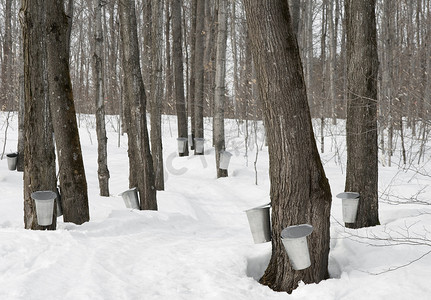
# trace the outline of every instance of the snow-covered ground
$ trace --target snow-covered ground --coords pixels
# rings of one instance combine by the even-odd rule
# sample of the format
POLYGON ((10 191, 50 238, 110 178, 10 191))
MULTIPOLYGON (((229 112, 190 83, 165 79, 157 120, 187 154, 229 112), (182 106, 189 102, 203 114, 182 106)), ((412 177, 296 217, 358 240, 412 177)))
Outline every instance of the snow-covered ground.
MULTIPOLYGON (((110 188, 111 197, 107 198, 98 196, 96 136, 93 117, 81 116, 80 132, 88 184, 91 221, 79 226, 64 222, 59 217, 57 231, 32 231, 23 229, 22 173, 8 170, 5 158, 0 165, 0 299, 236 299, 431 299, 431 255, 425 255, 431 251, 431 192, 428 186, 431 167, 429 150, 421 164, 417 165, 419 142, 412 139, 407 140, 407 147, 416 148, 408 158, 414 162, 407 168, 398 168, 400 151, 396 151, 392 168, 380 165, 379 180, 381 226, 358 230, 345 229, 342 223, 341 201, 334 196, 344 189, 346 150, 344 139, 343 122, 326 130, 326 150, 322 157, 333 195, 331 226, 331 246, 329 268, 331 278, 318 284, 301 285, 291 295, 275 292, 255 281, 263 274, 271 254, 271 243, 254 245, 244 210, 269 202, 268 151, 264 145, 263 130, 260 124, 255 136, 252 123, 247 143, 247 157, 244 137, 245 125, 232 121, 226 121, 227 150, 233 153, 228 178, 216 179, 214 150, 211 146, 211 121, 206 121, 205 156, 178 157, 176 153, 176 119, 172 116, 163 117, 163 140, 166 184, 165 191, 157 193, 159 211, 142 211, 127 209, 119 194, 128 188, 127 136, 122 136, 119 148, 115 117, 108 117, 110 188), (257 164, 257 186, 255 175, 256 144, 259 150, 257 164)), ((15 151, 17 140, 17 116, 14 115, 7 132, 6 153, 15 151)), ((0 114, 0 144, 3 148, 6 127, 5 114, 0 114)))

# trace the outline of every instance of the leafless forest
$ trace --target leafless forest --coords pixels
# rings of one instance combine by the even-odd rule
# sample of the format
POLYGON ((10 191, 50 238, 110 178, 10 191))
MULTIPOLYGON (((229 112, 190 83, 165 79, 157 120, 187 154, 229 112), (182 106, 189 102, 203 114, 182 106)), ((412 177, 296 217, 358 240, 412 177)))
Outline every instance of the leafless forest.
POLYGON ((17 169, 24 172, 24 219, 26 228, 43 229, 36 222, 34 206, 29 194, 37 190, 55 190, 60 181, 64 221, 79 224, 89 221, 87 186, 78 131, 81 114, 95 114, 98 145, 98 176, 101 196, 109 196, 105 114, 117 116, 118 132, 128 132, 129 188, 136 187, 141 199, 140 210, 157 210, 156 190, 164 190, 161 115, 177 115, 178 141, 186 144, 178 156, 189 156, 189 145, 196 155, 204 155, 204 117, 211 117, 218 178, 228 176, 227 169, 220 169, 220 157, 225 150, 224 118, 235 119, 247 128, 263 120, 269 147, 272 214, 273 255, 261 282, 275 290, 292 291, 302 279, 305 283, 318 282, 328 277, 329 223, 332 194, 319 154, 325 152, 325 127, 346 119, 347 164, 345 190, 360 192, 361 198, 356 220, 344 226, 354 228, 378 226, 378 164, 391 166, 394 151, 400 151, 402 159, 397 164, 410 165, 423 159, 430 130, 429 115, 431 100, 431 1, 331 0, 252 1, 248 0, 114 0, 5 0, 0 3, 0 103, 2 111, 10 113, 19 111, 18 163, 17 169), (312 249, 313 268, 301 273, 291 269, 279 236, 285 225, 307 223, 315 227, 312 249), (421 145, 414 154, 403 140, 406 134, 421 145))
MULTIPOLYGON (((430 35, 431 21, 430 4, 428 0, 408 0, 386 1, 378 0, 377 5, 377 20, 379 60, 379 130, 388 129, 388 136, 381 135, 380 148, 384 151, 392 151, 393 131, 411 127, 413 134, 426 137, 428 133, 427 124, 430 106, 430 35)), ((346 118, 346 73, 344 8, 343 1, 292 1, 291 10, 301 52, 311 111, 314 118, 322 118, 322 122, 336 122, 336 118, 346 118)), ((261 109, 258 104, 251 53, 247 43, 248 38, 242 1, 227 1, 227 81, 226 93, 227 98, 226 117, 242 120, 261 118, 261 109)), ((162 1, 162 7, 158 11, 150 9, 153 1, 136 0, 136 10, 142 69, 147 94, 151 93, 150 83, 151 79, 152 45, 150 28, 161 25, 162 29, 158 38, 163 45, 161 56, 162 78, 165 87, 161 96, 162 114, 176 114, 173 87, 173 16, 172 1, 162 1)), ((95 11, 92 1, 74 0, 73 10, 68 17, 73 18, 70 49, 70 68, 77 113, 94 113, 95 83, 92 60, 95 48, 94 37, 96 30, 95 11)), ((17 110, 22 83, 23 57, 20 18, 21 0, 7 0, 0 3, 0 68, 1 80, 0 101, 2 110, 17 110)), ((117 114, 121 111, 122 71, 120 61, 120 41, 117 1, 102 1, 104 101, 106 114, 117 114)), ((205 1, 204 26, 204 44, 203 65, 205 74, 203 112, 207 116, 212 116, 214 111, 215 71, 218 0, 205 1)), ((184 83, 186 102, 190 103, 190 79, 192 75, 192 1, 186 0, 181 3, 181 19, 184 83)))

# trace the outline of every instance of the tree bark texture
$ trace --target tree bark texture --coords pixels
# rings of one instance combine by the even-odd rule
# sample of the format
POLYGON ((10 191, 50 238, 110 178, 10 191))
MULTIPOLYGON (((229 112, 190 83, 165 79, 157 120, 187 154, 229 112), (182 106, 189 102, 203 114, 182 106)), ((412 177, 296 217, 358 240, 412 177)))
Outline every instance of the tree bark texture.
POLYGON ((173 80, 172 76, 171 57, 171 44, 170 40, 171 22, 171 18, 170 9, 172 0, 166 0, 165 15, 165 32, 164 30, 165 38, 165 44, 166 42, 165 51, 166 58, 165 77, 165 82, 166 80, 165 90, 164 112, 171 113, 173 110, 172 98, 173 92, 173 80))
POLYGON ((102 7, 103 3, 102 0, 93 0, 94 6, 96 28, 94 38, 95 44, 93 57, 94 67, 95 91, 96 122, 96 129, 98 145, 98 172, 99 190, 101 196, 109 196, 109 180, 110 176, 107 161, 107 141, 105 119, 105 107, 104 102, 105 98, 104 87, 103 53, 103 47, 104 41, 102 25, 102 7))
POLYGON ((126 103, 125 110, 128 110, 128 117, 127 121, 128 135, 129 175, 129 188, 137 187, 140 197, 140 208, 143 210, 157 210, 156 191, 154 183, 154 173, 152 160, 152 156, 150 151, 146 117, 146 97, 144 85, 141 73, 139 53, 135 7, 135 0, 119 0, 119 13, 121 42, 123 50, 122 56, 124 75, 124 90, 126 103))
POLYGON ((67 28, 66 36, 67 34, 66 43, 67 54, 70 58, 70 47, 72 28, 72 23, 74 12, 74 0, 66 0, 67 5, 67 8, 65 12, 69 20, 67 28))
POLYGON ((24 123, 25 119, 25 97, 24 76, 23 72, 19 77, 19 81, 18 114, 18 144, 17 148, 18 154, 18 158, 16 167, 17 171, 22 172, 24 171, 24 162, 25 140, 25 127, 24 123))
POLYGON ((375 11, 375 0, 348 0, 345 2, 347 45, 347 94, 348 100, 346 130, 347 134, 347 165, 345 191, 360 193, 360 198, 356 221, 354 224, 346 224, 347 227, 358 228, 379 225, 378 210, 378 158, 377 135, 377 87, 378 65, 375 11))
MULTIPOLYGON (((188 138, 188 123, 186 107, 184 87, 183 64, 182 41, 182 28, 181 24, 182 20, 181 13, 182 0, 172 0, 172 23, 173 45, 173 56, 175 97, 178 129, 178 138, 188 138)), ((186 140, 186 145, 184 153, 180 153, 180 156, 189 156, 188 147, 188 143, 186 140)))
POLYGON ((46 45, 47 53, 47 65, 49 92, 49 99, 53 123, 59 168, 59 175, 62 200, 63 215, 64 221, 79 224, 90 221, 86 178, 85 173, 80 142, 70 76, 69 67, 69 59, 67 45, 67 41, 68 19, 64 11, 64 4, 63 0, 46 0, 45 4, 48 10, 46 31, 47 35, 47 41, 46 45))
POLYGON ((0 110, 13 110, 16 106, 14 102, 12 90, 13 90, 12 84, 13 84, 12 80, 13 78, 12 74, 13 70, 12 65, 13 58, 12 47, 13 46, 12 39, 12 0, 5 0, 5 7, 4 16, 5 20, 4 37, 2 53, 1 83, 0 96, 0 110))
MULTIPOLYGON (((204 38, 205 34, 204 30, 205 2, 204 0, 197 0, 196 13, 196 30, 195 53, 195 66, 194 70, 195 80, 195 135, 196 138, 204 138, 203 121, 203 109, 204 93, 203 95, 204 87, 204 65, 203 67, 204 59, 204 38)), ((195 150, 195 156, 197 154, 195 150)))
POLYGON ((203 112, 208 116, 213 116, 214 100, 215 76, 215 67, 216 47, 215 43, 216 39, 217 25, 218 25, 216 21, 218 14, 217 12, 219 0, 207 0, 203 2, 205 2, 204 14, 204 30, 203 28, 204 36, 204 51, 203 58, 204 78, 203 101, 203 112))
POLYGON ((327 95, 326 90, 327 65, 326 62, 326 49, 327 27, 327 12, 328 0, 323 0, 321 7, 322 16, 321 23, 321 44, 320 42, 321 51, 320 55, 321 61, 321 76, 320 103, 320 119, 321 123, 320 127, 321 131, 321 153, 324 153, 325 145, 324 140, 325 142, 324 126, 325 128, 325 112, 327 95))
POLYGON ((227 0, 219 0, 217 35, 216 49, 216 71, 215 76, 214 117, 214 140, 217 174, 217 178, 228 176, 228 171, 225 169, 220 169, 220 152, 225 150, 224 114, 225 100, 225 95, 226 57, 227 29, 227 19, 226 15, 227 7, 227 0))
POLYGON ((313 25, 314 21, 313 12, 314 1, 306 1, 306 14, 305 12, 307 22, 306 23, 306 32, 305 37, 306 41, 305 43, 307 51, 306 58, 306 68, 305 66, 306 74, 306 85, 308 89, 308 101, 309 105, 313 108, 314 104, 314 95, 311 87, 314 79, 313 72, 313 67, 314 63, 313 52, 314 45, 313 44, 313 25))
MULTIPOLYGON (((142 44, 142 55, 141 60, 142 60, 143 78, 144 85, 146 89, 146 93, 150 94, 152 90, 151 84, 152 64, 152 44, 153 46, 152 37, 152 10, 153 0, 142 0, 143 12, 143 22, 142 26, 137 27, 142 30, 143 43, 142 44)), ((148 98, 151 103, 151 94, 148 98)), ((159 0, 159 2, 163 0, 159 0)))
POLYGON ((241 116, 239 106, 240 99, 239 90, 240 92, 239 83, 238 57, 238 53, 237 38, 238 38, 236 22, 237 22, 236 9, 236 4, 234 0, 231 5, 232 5, 231 16, 230 20, 231 32, 230 36, 231 36, 232 57, 233 59, 233 73, 234 71, 233 78, 234 98, 235 114, 237 119, 240 120, 241 116))
POLYGON ((301 4, 301 0, 289 0, 289 7, 291 14, 292 24, 293 30, 297 38, 298 40, 299 38, 299 24, 300 18, 301 4))
POLYGON ((151 39, 152 43, 151 48, 151 61, 152 65, 150 102, 151 122, 151 147, 155 177, 155 186, 156 190, 164 190, 164 177, 163 154, 161 124, 161 111, 163 92, 163 84, 162 49, 163 36, 162 38, 163 20, 161 17, 163 13, 163 2, 158 0, 152 0, 151 7, 153 11, 151 15, 153 19, 151 23, 151 27, 152 35, 151 39))
POLYGON ((283 0, 264 0, 260 1, 246 0, 245 5, 247 20, 260 95, 265 114, 265 124, 267 129, 270 163, 270 175, 271 187, 270 192, 272 207, 272 255, 268 266, 260 282, 277 291, 285 291, 290 292, 297 287, 299 282, 316 283, 328 277, 328 262, 330 235, 329 229, 330 223, 331 191, 320 160, 313 132, 300 56, 296 38, 291 25, 288 2, 283 0), (280 237, 281 231, 289 225, 311 224, 315 229, 308 239, 311 263, 309 268, 298 271, 293 270, 280 237))
POLYGON ((21 10, 23 33, 24 63, 25 99, 24 130, 25 139, 24 148, 24 225, 26 229, 41 230, 47 228, 53 230, 56 228, 56 213, 53 217, 53 224, 47 227, 38 225, 37 220, 35 204, 31 197, 31 192, 48 190, 56 191, 55 155, 52 124, 49 105, 48 86, 46 64, 46 36, 45 32, 46 24, 46 16, 47 8, 44 0, 23 0, 21 10))
POLYGON ((334 14, 334 4, 332 0, 328 4, 328 8, 329 40, 330 45, 329 48, 329 80, 329 101, 331 109, 332 125, 336 125, 337 121, 336 108, 336 70, 336 58, 337 40, 336 27, 338 26, 337 21, 334 21, 334 17, 337 18, 337 10, 334 14))
POLYGON ((189 103, 188 107, 191 123, 191 130, 192 144, 189 149, 194 150, 194 143, 195 145, 194 139, 196 135, 196 128, 195 130, 196 124, 195 110, 196 102, 195 97, 196 75, 195 71, 196 59, 196 36, 197 34, 196 29, 197 15, 196 11, 197 7, 197 0, 191 0, 191 15, 190 40, 190 64, 189 93, 189 99, 188 97, 189 103))

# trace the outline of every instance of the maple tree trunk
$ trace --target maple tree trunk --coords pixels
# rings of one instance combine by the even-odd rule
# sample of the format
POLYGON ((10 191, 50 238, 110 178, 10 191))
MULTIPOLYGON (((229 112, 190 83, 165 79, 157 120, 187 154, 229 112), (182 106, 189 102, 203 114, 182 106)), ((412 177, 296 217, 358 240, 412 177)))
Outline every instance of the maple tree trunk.
POLYGON ((354 224, 346 224, 347 227, 356 228, 379 225, 378 210, 378 157, 377 134, 377 86, 378 66, 375 11, 375 0, 349 0, 345 2, 347 45, 347 96, 348 101, 346 126, 347 156, 347 163, 345 191, 360 193, 360 198, 356 221, 354 224))
POLYGON ((119 7, 120 31, 121 38, 123 69, 124 71, 124 86, 125 100, 126 107, 123 108, 128 111, 127 125, 128 131, 129 178, 129 188, 137 187, 140 197, 140 208, 143 210, 157 210, 156 191, 154 183, 154 174, 151 151, 150 153, 149 138, 147 129, 146 112, 146 98, 145 89, 141 73, 135 9, 135 0, 119 0, 119 7))
POLYGON ((272 215, 272 255, 268 266, 260 282, 277 291, 290 292, 297 287, 299 282, 316 283, 328 277, 328 261, 330 237, 330 221, 331 193, 329 184, 319 157, 312 126, 300 56, 295 34, 291 25, 288 3, 282 0, 263 0, 259 1, 248 0, 244 1, 260 98, 263 103, 269 148, 272 215), (308 239, 311 264, 309 268, 298 271, 293 270, 280 237, 281 231, 289 225, 310 224, 315 229, 308 239))

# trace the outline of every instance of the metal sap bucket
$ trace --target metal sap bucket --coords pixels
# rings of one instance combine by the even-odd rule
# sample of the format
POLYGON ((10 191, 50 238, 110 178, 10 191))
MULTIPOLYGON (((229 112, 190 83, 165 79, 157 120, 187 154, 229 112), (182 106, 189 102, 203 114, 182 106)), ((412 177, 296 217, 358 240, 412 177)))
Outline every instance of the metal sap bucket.
POLYGON ((16 170, 17 161, 18 157, 18 153, 16 152, 12 153, 6 154, 7 157, 8 169, 12 171, 12 170, 16 170))
POLYGON ((225 170, 227 170, 229 165, 232 154, 229 152, 225 151, 221 151, 220 154, 220 161, 219 168, 225 170))
POLYGON ((313 230, 312 226, 308 224, 303 224, 286 227, 281 233, 281 238, 289 259, 291 265, 294 270, 301 270, 309 267, 311 264, 308 246, 307 240, 307 236, 311 234, 313 230))
POLYGON ((341 198, 342 200, 342 205, 343 221, 346 223, 355 223, 356 219, 358 206, 359 204, 359 200, 360 194, 356 192, 345 192, 337 195, 336 196, 337 198, 341 198))
POLYGON ((270 213, 270 206, 271 205, 267 204, 262 206, 256 207, 245 211, 247 215, 248 220, 253 239, 255 244, 268 242, 271 241, 271 236, 270 213))
POLYGON ((52 224, 53 218, 54 206, 54 202, 57 196, 57 193, 50 191, 36 191, 31 194, 31 198, 34 199, 36 208, 37 220, 38 224, 42 226, 48 226, 52 224))
POLYGON ((205 142, 204 138, 195 138, 195 150, 197 154, 203 154, 204 152, 204 140, 205 142))
POLYGON ((139 200, 138 196, 137 189, 136 187, 133 188, 128 190, 120 194, 122 197, 127 208, 138 209, 139 209, 139 200))
POLYGON ((179 154, 183 154, 185 152, 187 144, 187 140, 189 139, 182 137, 178 138, 177 137, 178 149, 179 154))

